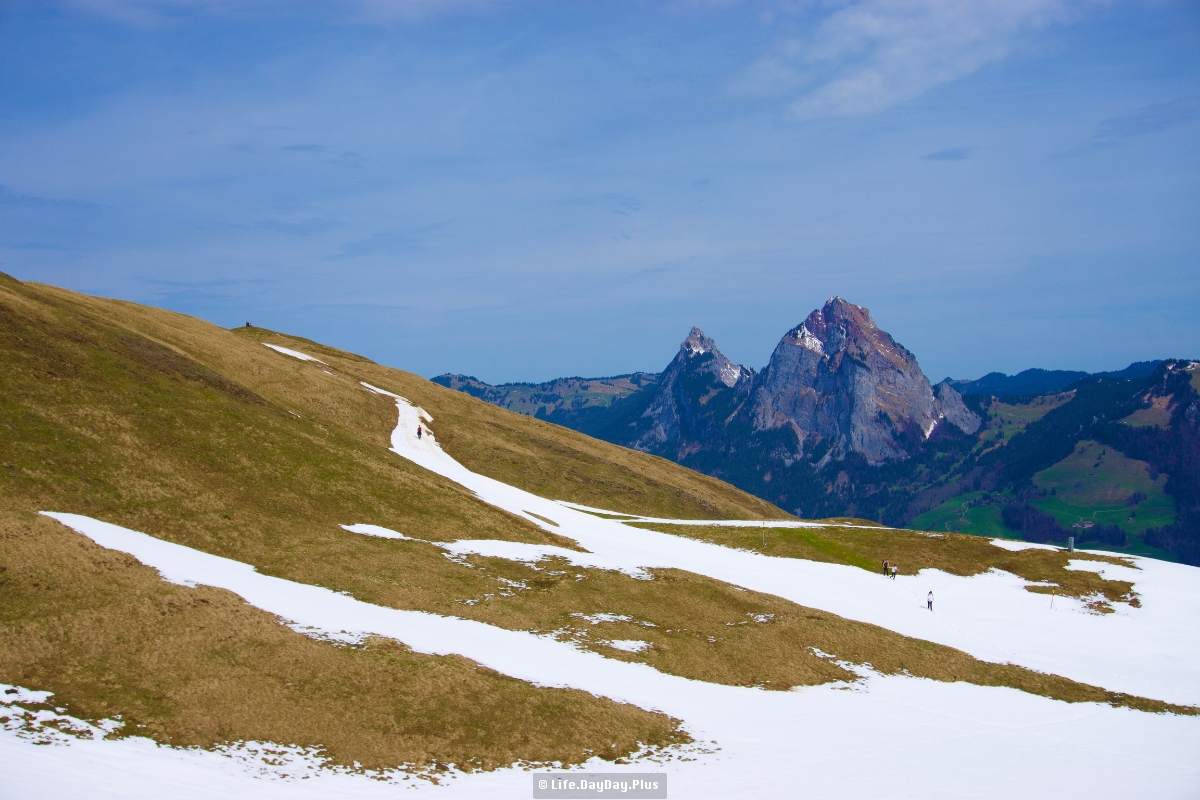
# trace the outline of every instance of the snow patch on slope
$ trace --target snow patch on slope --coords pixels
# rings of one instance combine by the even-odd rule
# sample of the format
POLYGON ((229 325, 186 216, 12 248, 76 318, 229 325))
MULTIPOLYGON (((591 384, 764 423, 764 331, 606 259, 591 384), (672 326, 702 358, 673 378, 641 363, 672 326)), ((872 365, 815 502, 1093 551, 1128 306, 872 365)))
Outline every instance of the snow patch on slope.
POLYGON ((301 352, 277 345, 261 342, 264 346, 282 354, 304 361, 324 364, 326 363, 316 358, 301 352))
POLYGON ((1062 549, 1057 546, 996 538, 991 540, 991 544, 1003 549, 1014 552, 1019 552, 1024 550, 1037 549, 1056 551, 1062 549))
POLYGON ((822 342, 808 330, 806 326, 802 323, 795 333, 795 337, 799 345, 822 356, 825 356, 824 346, 822 342))
POLYGON ((646 579, 651 576, 643 570, 614 559, 590 553, 555 546, 499 540, 459 540, 452 542, 437 542, 417 539, 374 525, 356 524, 340 526, 350 532, 390 539, 425 542, 459 556, 469 554, 500 558, 530 564, 535 564, 546 559, 556 557, 564 559, 574 566, 618 571, 640 579, 646 579))

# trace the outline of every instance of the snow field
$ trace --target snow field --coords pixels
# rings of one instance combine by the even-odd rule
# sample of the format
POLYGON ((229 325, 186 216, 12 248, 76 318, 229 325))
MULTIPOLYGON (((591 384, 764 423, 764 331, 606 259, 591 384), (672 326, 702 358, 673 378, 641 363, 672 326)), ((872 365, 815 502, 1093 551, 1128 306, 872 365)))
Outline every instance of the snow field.
MULTIPOLYGON (((623 767, 593 760, 590 770, 668 771, 674 798, 787 797, 799 791, 821 797, 907 796, 938 797, 1011 797, 1029 788, 1065 796, 1124 797, 1153 785, 1157 797, 1190 797, 1200 773, 1192 757, 1200 746, 1200 718, 1150 714, 1095 704, 1068 704, 1006 689, 871 674, 862 685, 824 685, 786 693, 700 682, 661 673, 645 665, 615 661, 551 639, 461 619, 374 606, 331 591, 259 574, 250 566, 82 516, 50 512, 54 518, 105 547, 128 553, 175 583, 209 585, 233 591, 254 605, 318 635, 361 636, 372 633, 400 640, 421 653, 462 655, 503 673, 538 685, 572 687, 681 718, 699 745, 688 762, 677 758, 660 765, 641 760, 623 767)), ((14 738, 0 736, 0 748, 18 767, 5 773, 3 787, 58 797, 86 790, 89 797, 225 797, 251 793, 257 797, 307 797, 314 788, 322 796, 371 796, 370 778, 305 768, 303 753, 293 754, 293 773, 309 776, 301 787, 293 780, 260 781, 252 758, 243 765, 217 754, 158 747, 145 740, 72 742, 60 747, 36 748, 33 760, 20 755, 32 748, 14 738)), ((485 774, 459 775, 446 787, 416 786, 449 797, 528 797, 528 774, 517 767, 485 774)))

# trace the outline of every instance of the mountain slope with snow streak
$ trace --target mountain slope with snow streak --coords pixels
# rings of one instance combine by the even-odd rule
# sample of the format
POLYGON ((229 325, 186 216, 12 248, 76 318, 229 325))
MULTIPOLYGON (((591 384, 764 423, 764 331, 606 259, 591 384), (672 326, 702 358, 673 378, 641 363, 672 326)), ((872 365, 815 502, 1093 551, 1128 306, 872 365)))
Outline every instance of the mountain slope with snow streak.
POLYGON ((1024 591, 1026 580, 995 571, 967 578, 932 570, 890 581, 855 567, 765 556, 624 525, 620 521, 600 518, 531 494, 470 471, 441 450, 432 432, 416 437, 417 425, 425 425, 423 411, 397 395, 367 384, 367 390, 386 394, 396 401, 400 421, 392 434, 392 451, 473 491, 483 500, 574 540, 590 552, 625 564, 629 569, 678 568, 892 630, 909 636, 951 646, 987 661, 1012 663, 1116 691, 1187 705, 1200 705, 1200 638, 1193 621, 1200 618, 1200 569, 1151 559, 1132 559, 1138 569, 1104 566, 1104 571, 1134 582, 1142 608, 1119 606, 1113 614, 1094 615, 1078 600, 1048 597, 1024 591), (930 590, 936 595, 936 614, 927 612, 924 599, 930 590))

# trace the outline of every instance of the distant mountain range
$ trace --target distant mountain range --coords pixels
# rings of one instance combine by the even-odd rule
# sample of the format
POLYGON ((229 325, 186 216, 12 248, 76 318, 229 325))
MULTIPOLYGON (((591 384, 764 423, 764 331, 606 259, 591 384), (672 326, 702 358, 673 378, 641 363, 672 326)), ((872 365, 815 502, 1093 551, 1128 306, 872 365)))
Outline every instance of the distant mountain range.
POLYGON ((1162 360, 1135 362, 1122 370, 1096 373, 1062 370, 1029 369, 1011 376, 998 372, 992 372, 977 380, 956 380, 947 378, 946 382, 952 385, 963 395, 972 395, 1006 397, 1021 396, 1040 396, 1061 392, 1077 382, 1090 377, 1111 377, 1125 379, 1144 379, 1153 374, 1162 360))
MULTIPOLYGON (((1099 430, 1144 409, 1162 409, 1151 429, 1189 443, 1196 432, 1200 396, 1193 385, 1194 362, 1178 360, 1139 362, 1117 372, 1096 373, 1031 369, 1012 376, 994 372, 975 381, 945 380, 933 386, 920 368, 915 356, 875 323, 868 310, 835 296, 784 334, 762 371, 731 362, 699 328, 692 329, 667 367, 658 376, 642 373, 602 378, 566 378, 544 383, 491 386, 467 375, 445 374, 432 380, 506 408, 554 422, 601 439, 660 456, 727 481, 802 517, 858 516, 904 526, 923 513, 966 492, 987 491, 1029 495, 1034 474, 1069 456, 1076 442, 1100 436, 1099 430), (1074 427, 1068 435, 1047 434, 1065 423, 1074 427), (1013 416, 1007 409, 1030 408, 1013 416)), ((1200 516, 1197 512, 1194 552, 1190 533, 1174 540, 1172 553, 1200 561, 1200 516)), ((1166 485, 1181 507, 1191 502, 1178 479, 1166 485)), ((1105 429, 1112 440, 1122 431, 1105 429)))

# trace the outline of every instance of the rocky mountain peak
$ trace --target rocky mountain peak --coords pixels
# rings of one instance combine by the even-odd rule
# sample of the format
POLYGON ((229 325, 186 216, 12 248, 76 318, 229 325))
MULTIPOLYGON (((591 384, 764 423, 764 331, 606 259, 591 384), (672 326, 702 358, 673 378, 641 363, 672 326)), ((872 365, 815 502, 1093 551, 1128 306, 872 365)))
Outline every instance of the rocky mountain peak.
MULTIPOLYGON (((700 356, 711 355, 711 364, 698 365, 698 369, 711 373, 714 377, 728 388, 733 388, 744 376, 748 378, 752 371, 732 362, 717 349, 716 343, 697 326, 693 326, 687 337, 681 344, 680 355, 677 359, 682 358, 686 362, 700 356)), ((673 363, 667 370, 671 371, 677 365, 673 363)))
POLYGON ((928 438, 944 418, 964 430, 978 428, 978 422, 948 385, 936 395, 913 355, 875 324, 868 309, 834 296, 783 337, 765 370, 756 378, 748 407, 754 429, 761 430, 789 427, 796 432, 802 451, 812 449, 824 442, 835 459, 856 451, 872 463, 907 457, 916 445, 928 438))
POLYGON ((697 326, 693 326, 685 339, 681 345, 681 349, 690 355, 700 355, 715 350, 715 343, 711 338, 707 337, 701 329, 697 326))
POLYGON ((711 440, 719 436, 725 417, 715 418, 708 411, 725 405, 718 397, 744 396, 754 374, 752 370, 734 363, 718 350, 715 342, 698 327, 692 327, 675 357, 659 377, 653 398, 640 418, 641 430, 633 443, 634 447, 652 452, 670 453, 684 442, 693 443, 711 440))
POLYGON ((886 363, 903 370, 916 365, 915 358, 886 332, 877 326, 868 309, 851 303, 840 297, 835 296, 826 301, 823 307, 812 311, 802 324, 791 330, 785 339, 792 338, 794 344, 828 359, 833 370, 837 368, 843 354, 848 354, 857 360, 874 361, 881 367, 886 363))
POLYGON ((828 299, 822 308, 812 311, 806 321, 807 326, 815 333, 839 327, 856 334, 863 331, 877 329, 868 309, 848 302, 840 297, 836 296, 828 299))

